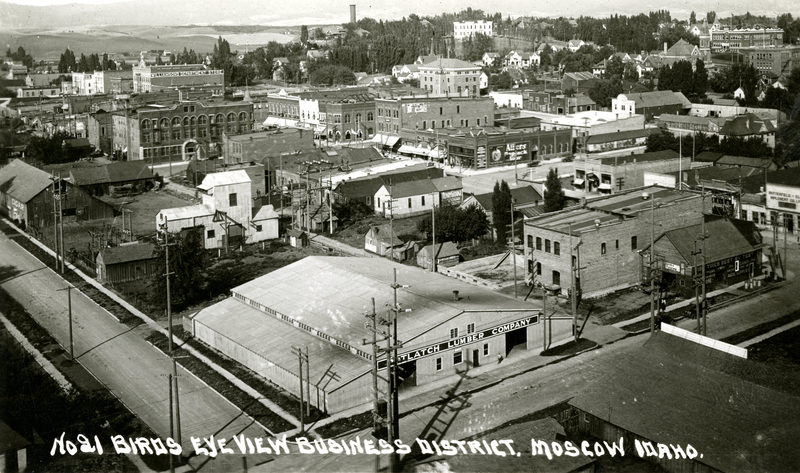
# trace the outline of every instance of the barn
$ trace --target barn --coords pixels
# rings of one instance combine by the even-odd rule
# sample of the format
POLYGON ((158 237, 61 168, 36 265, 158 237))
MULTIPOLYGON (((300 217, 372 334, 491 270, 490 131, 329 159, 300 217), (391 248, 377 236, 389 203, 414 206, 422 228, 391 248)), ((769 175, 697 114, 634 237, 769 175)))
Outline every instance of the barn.
POLYGON ((91 196, 89 193, 66 180, 61 180, 60 189, 54 183, 49 174, 20 160, 14 160, 0 170, 0 211, 13 220, 24 226, 42 227, 51 225, 54 219, 54 192, 61 195, 62 214, 65 222, 94 220, 114 217, 114 210, 112 206, 91 196))
MULTIPOLYGON (((380 258, 333 257, 311 256, 232 289, 232 296, 185 319, 185 327, 193 336, 292 393, 298 395, 297 357, 292 354, 292 347, 308 347, 311 385, 305 384, 311 403, 330 414, 371 402, 373 349, 362 342, 372 338, 372 332, 365 328, 365 313, 372 310, 374 298, 379 318, 387 318, 389 304, 394 300, 393 279, 396 270, 397 300, 404 310, 399 313, 397 321, 398 339, 404 344, 398 353, 401 388, 430 383, 480 365, 496 365, 521 350, 543 350, 546 336, 554 342, 572 335, 571 320, 543 320, 538 305, 516 299, 418 268, 402 265, 380 258)), ((385 359, 378 357, 380 370, 385 370, 385 359)))

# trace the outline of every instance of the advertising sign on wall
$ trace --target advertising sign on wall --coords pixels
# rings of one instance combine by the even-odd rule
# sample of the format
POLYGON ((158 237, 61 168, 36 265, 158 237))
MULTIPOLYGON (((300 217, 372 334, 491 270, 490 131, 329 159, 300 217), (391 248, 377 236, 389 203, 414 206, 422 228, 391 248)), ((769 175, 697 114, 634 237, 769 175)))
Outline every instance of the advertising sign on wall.
POLYGON ((490 147, 490 164, 496 164, 508 162, 512 162, 522 160, 527 160, 528 156, 528 142, 520 142, 518 143, 509 143, 490 147))
POLYGON ((766 205, 768 209, 781 210, 797 210, 800 203, 800 189, 794 187, 767 183, 766 188, 766 205))

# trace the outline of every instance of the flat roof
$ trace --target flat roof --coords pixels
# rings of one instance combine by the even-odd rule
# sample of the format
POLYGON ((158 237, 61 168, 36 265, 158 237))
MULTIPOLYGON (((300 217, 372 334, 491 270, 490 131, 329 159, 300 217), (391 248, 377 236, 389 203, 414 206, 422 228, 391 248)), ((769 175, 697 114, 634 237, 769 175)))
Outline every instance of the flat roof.
POLYGON ((587 201, 585 208, 581 207, 542 215, 525 221, 525 225, 551 230, 567 234, 571 226, 572 232, 577 235, 583 230, 594 227, 597 221, 602 225, 613 222, 637 217, 640 212, 649 211, 651 207, 651 199, 662 205, 685 199, 701 198, 698 194, 657 186, 640 187, 627 192, 601 197, 587 201), (646 200, 641 195, 647 192, 651 197, 646 200))

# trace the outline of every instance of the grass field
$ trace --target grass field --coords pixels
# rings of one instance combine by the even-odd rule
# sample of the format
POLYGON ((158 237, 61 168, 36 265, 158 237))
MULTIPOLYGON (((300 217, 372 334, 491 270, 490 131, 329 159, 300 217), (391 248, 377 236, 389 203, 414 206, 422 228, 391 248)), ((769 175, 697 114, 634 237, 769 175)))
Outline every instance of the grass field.
MULTIPOLYGON (((351 225, 343 228, 334 233, 333 238, 356 248, 364 248, 365 237, 371 226, 381 225, 390 223, 390 219, 377 216, 371 216, 351 225)), ((392 224, 394 234, 402 239, 402 235, 413 235, 413 240, 421 240, 425 238, 417 230, 417 225, 420 220, 424 219, 428 215, 423 215, 414 217, 400 219, 394 218, 392 224)))

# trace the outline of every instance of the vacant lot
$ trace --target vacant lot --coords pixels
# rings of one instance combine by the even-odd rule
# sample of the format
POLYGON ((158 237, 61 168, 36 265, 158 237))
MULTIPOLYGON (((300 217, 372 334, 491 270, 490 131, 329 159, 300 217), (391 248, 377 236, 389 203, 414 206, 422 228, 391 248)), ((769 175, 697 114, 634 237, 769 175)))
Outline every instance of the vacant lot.
MULTIPOLYGON (((364 248, 364 239, 371 226, 376 226, 390 223, 390 219, 377 216, 371 216, 337 231, 333 236, 333 238, 356 248, 364 248)), ((417 231, 417 225, 420 220, 424 219, 428 215, 421 215, 414 217, 400 219, 396 218, 392 220, 393 233, 403 240, 422 240, 426 238, 417 231)))
MULTIPOLYGON (((132 230, 137 239, 154 234, 156 230, 155 221, 157 213, 162 209, 193 205, 190 201, 162 192, 151 191, 137 195, 123 198, 103 198, 118 211, 131 210, 125 214, 125 230, 132 230)), ((89 250, 93 237, 97 246, 103 238, 113 244, 128 240, 123 235, 123 218, 121 214, 115 218, 78 222, 65 222, 63 232, 64 246, 66 250, 74 249, 79 252, 85 253, 89 250)), ((52 225, 40 229, 42 233, 41 240, 49 247, 53 247, 54 230, 52 225)))

